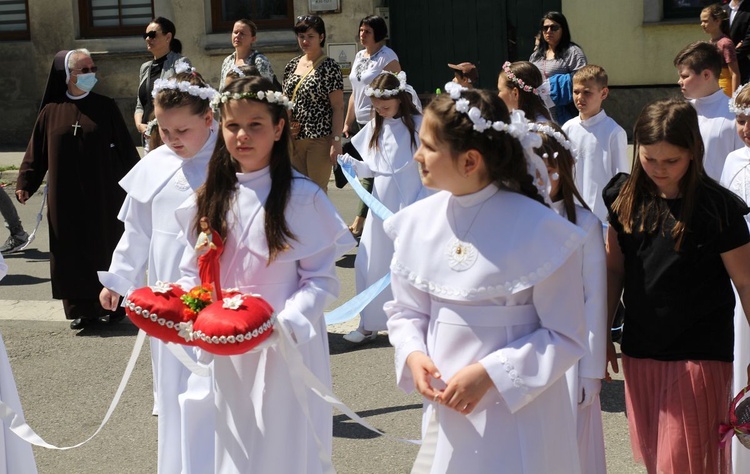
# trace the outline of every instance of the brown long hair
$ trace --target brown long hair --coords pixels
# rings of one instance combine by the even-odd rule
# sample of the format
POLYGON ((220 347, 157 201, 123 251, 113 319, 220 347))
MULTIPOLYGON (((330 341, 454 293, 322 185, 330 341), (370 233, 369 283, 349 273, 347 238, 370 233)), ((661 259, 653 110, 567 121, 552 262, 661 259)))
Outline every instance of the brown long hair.
MULTIPOLYGON (((398 100, 398 112, 395 117, 400 118, 407 128, 410 134, 412 149, 415 151, 418 147, 416 140, 417 132, 413 116, 421 114, 413 103, 411 94, 405 90, 397 92, 399 94, 388 98, 398 100)), ((370 87, 379 90, 389 90, 398 89, 400 83, 396 75, 390 72, 384 72, 380 74, 371 82, 370 87)), ((370 148, 378 149, 378 139, 382 129, 383 117, 376 113, 373 106, 373 113, 375 116, 375 124, 372 137, 369 144, 370 148)))
POLYGON ((708 210, 709 215, 717 217, 722 213, 709 200, 700 198, 702 193, 721 192, 721 186, 705 174, 703 166, 704 154, 704 145, 699 131, 697 113, 687 101, 672 99, 662 99, 650 103, 645 106, 637 120, 634 129, 634 155, 632 173, 623 186, 612 207, 626 233, 640 232, 654 233, 671 218, 676 222, 672 232, 676 251, 680 250, 687 232, 690 228, 697 206, 712 206, 708 210), (645 172, 639 158, 639 148, 643 145, 653 145, 663 141, 689 151, 691 156, 691 161, 685 174, 679 184, 682 201, 678 218, 672 215, 667 205, 658 196, 658 188, 645 172))
MULTIPOLYGON (((291 160, 291 142, 286 109, 281 105, 249 98, 240 100, 254 100, 267 106, 272 118, 273 124, 277 125, 281 119, 285 120, 281 136, 273 145, 270 161, 271 189, 264 206, 265 214, 265 231, 269 252, 268 265, 280 254, 290 247, 290 240, 296 240, 286 221, 284 212, 290 197, 293 178, 291 160)), ((212 228, 218 231, 224 240, 228 233, 227 215, 234 201, 237 183, 236 173, 240 170, 238 163, 231 156, 226 148, 222 133, 219 133, 214 151, 209 162, 206 182, 198 189, 196 198, 198 209, 194 222, 195 232, 200 232, 200 217, 207 216, 212 228)), ((227 86, 225 93, 232 94, 273 90, 272 83, 265 78, 257 77, 248 77, 234 80, 227 86)))
MULTIPOLYGON (((547 165, 556 169, 559 176, 559 182, 557 194, 550 196, 553 201, 562 200, 563 204, 568 220, 574 224, 577 222, 576 207, 576 199, 580 205, 586 209, 590 210, 581 196, 575 184, 574 175, 574 171, 575 159, 570 150, 567 149, 554 138, 542 132, 538 132, 542 139, 542 143, 541 147, 535 149, 535 152, 544 158, 547 165)), ((551 128, 558 132, 567 140, 567 136, 557 124, 552 122, 547 122, 540 124, 551 128)))
MULTIPOLYGON (((523 149, 519 141, 506 132, 501 132, 490 128, 482 132, 474 130, 474 125, 467 114, 458 112, 455 107, 456 102, 447 94, 440 94, 427 107, 425 113, 430 112, 435 119, 432 123, 435 128, 434 132, 441 142, 449 146, 455 160, 458 154, 472 149, 476 150, 482 155, 490 180, 498 185, 519 193, 546 205, 537 190, 532 177, 528 174, 523 149)), ((494 121, 510 122, 510 115, 505 103, 496 95, 486 90, 472 89, 461 92, 461 97, 468 100, 471 107, 477 107, 484 118, 494 121)))
MULTIPOLYGON (((540 97, 532 92, 528 92, 521 89, 517 83, 509 79, 504 69, 500 74, 505 80, 506 87, 512 88, 518 90, 518 109, 524 111, 526 118, 530 121, 536 121, 537 116, 542 116, 551 121, 551 114, 540 97)), ((510 64, 509 68, 513 75, 532 88, 537 88, 541 86, 544 80, 542 75, 538 68, 530 62, 526 61, 518 61, 510 64)))

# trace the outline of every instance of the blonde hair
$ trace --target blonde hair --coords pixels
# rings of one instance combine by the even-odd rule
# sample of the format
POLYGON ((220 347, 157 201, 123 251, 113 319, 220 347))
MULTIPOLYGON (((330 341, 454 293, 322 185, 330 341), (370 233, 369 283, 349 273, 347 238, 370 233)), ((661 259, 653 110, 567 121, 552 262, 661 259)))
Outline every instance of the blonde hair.
POLYGON ((604 68, 597 65, 590 64, 583 67, 576 72, 573 77, 573 83, 579 83, 593 81, 601 88, 608 87, 608 76, 604 68))

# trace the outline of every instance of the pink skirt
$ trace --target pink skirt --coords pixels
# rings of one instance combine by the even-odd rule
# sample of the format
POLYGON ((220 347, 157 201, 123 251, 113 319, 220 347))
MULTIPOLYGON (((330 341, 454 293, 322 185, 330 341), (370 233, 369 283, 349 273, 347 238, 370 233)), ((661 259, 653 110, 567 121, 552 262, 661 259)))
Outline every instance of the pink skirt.
POLYGON ((650 474, 692 473, 699 474, 722 474, 731 472, 730 442, 722 450, 719 446, 718 424, 727 419, 731 398, 732 364, 728 362, 710 361, 666 361, 632 358, 623 354, 622 361, 625 380, 626 407, 632 448, 635 460, 644 464, 650 474))

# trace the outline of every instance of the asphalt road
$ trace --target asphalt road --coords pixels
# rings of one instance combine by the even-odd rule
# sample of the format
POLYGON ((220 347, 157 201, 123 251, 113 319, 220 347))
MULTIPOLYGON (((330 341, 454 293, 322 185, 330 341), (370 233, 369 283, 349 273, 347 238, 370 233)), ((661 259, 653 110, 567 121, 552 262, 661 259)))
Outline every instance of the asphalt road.
MULTIPOLYGON (((76 444, 91 435, 101 422, 121 378, 135 339, 136 328, 127 322, 108 330, 71 331, 64 319, 60 302, 50 299, 47 222, 42 220, 36 239, 26 251, 5 258, 10 268, 8 276, 0 282, 0 327, 28 422, 45 440, 58 446, 76 444)), ((156 417, 151 416, 151 378, 148 347, 141 354, 132 377, 112 418, 97 437, 82 447, 66 451, 34 448, 40 474, 76 473, 154 473, 156 463, 156 417)), ((361 416, 377 427, 397 437, 419 438, 421 403, 419 396, 405 394, 396 388, 393 364, 393 351, 383 334, 372 344, 354 348, 341 338, 356 322, 330 327, 329 336, 335 393, 361 416)), ((334 465, 340 473, 407 473, 418 451, 416 446, 377 436, 339 414, 334 414, 334 465)), ((608 468, 610 473, 623 474, 646 472, 632 463, 624 411, 622 379, 605 384, 602 393, 608 468)), ((335 307, 355 294, 353 266, 355 250, 337 263, 342 285, 341 298, 331 306, 335 307)), ((340 191, 332 187, 330 196, 345 219, 351 221, 356 203, 350 188, 340 191)), ((17 205, 25 227, 31 231, 42 196, 36 195, 25 206, 17 205)), ((7 236, 0 231, 0 242, 7 236)))

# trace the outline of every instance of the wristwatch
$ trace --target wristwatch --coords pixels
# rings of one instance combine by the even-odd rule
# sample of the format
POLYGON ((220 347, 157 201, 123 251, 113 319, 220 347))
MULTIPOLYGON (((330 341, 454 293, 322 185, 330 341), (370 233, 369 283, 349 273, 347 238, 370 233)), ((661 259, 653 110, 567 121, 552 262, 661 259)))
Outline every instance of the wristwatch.
POLYGON ((333 139, 334 141, 339 142, 341 141, 341 137, 337 135, 338 136, 334 136, 333 139))

